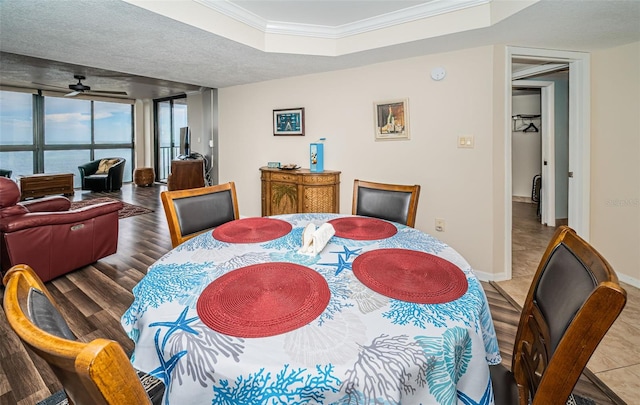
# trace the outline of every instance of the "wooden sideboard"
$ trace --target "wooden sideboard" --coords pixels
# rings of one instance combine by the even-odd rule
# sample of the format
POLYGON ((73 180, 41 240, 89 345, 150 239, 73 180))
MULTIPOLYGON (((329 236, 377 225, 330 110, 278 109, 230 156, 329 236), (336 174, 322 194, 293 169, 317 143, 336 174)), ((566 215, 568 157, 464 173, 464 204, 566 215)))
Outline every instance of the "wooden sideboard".
POLYGON ((275 168, 261 167, 261 176, 262 216, 267 216, 294 213, 339 213, 339 200, 340 172, 328 170, 321 172, 311 172, 307 169, 285 170, 275 168))
POLYGON ((21 200, 48 196, 46 195, 63 194, 66 196, 70 196, 74 195, 73 173, 62 173, 60 174, 37 174, 19 177, 20 184, 21 200))

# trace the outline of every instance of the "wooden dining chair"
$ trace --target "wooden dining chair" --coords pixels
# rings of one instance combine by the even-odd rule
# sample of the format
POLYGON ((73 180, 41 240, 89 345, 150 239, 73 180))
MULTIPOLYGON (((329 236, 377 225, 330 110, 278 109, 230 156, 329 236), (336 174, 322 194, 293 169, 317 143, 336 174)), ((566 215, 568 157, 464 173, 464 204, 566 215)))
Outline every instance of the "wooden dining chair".
POLYGON ((374 217, 400 223, 414 228, 420 190, 420 185, 404 185, 388 184, 365 181, 355 179, 354 184, 352 207, 352 214, 374 217))
POLYGON ((164 191, 160 194, 167 220, 173 247, 177 246, 189 239, 199 234, 225 223, 239 218, 239 213, 234 181, 218 185, 184 190, 164 191))
POLYGON ((511 371, 502 365, 490 366, 496 405, 517 404, 565 404, 586 365, 599 343, 621 312, 626 303, 626 291, 620 287, 616 274, 607 261, 588 243, 580 237, 570 227, 560 226, 545 251, 533 280, 524 304, 515 340, 511 371))
POLYGON ((5 274, 3 281, 6 288, 4 292, 4 310, 9 324, 25 345, 47 362, 63 387, 70 404, 81 405, 161 404, 165 385, 158 379, 145 373, 136 371, 120 345, 116 341, 99 338, 87 343, 78 341, 61 314, 57 305, 41 280, 30 266, 24 265, 15 265, 5 274))

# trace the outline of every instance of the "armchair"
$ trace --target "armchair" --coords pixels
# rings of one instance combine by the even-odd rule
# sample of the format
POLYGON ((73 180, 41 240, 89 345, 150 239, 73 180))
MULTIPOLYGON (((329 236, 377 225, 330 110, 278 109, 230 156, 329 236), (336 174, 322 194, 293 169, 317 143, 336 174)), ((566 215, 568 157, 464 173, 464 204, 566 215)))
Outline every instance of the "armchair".
POLYGON ((82 190, 101 191, 117 191, 121 189, 123 180, 124 170, 126 160, 123 158, 106 158, 94 160, 82 165, 78 166, 80 173, 82 190))
POLYGON ((69 210, 71 202, 66 198, 61 196, 50 197, 19 203, 20 193, 18 186, 12 180, 0 177, 0 266, 3 272, 17 264, 26 264, 36 269, 38 275, 43 281, 47 281, 94 262, 117 251, 118 235, 118 212, 123 206, 121 202, 116 201, 93 205, 74 210, 69 210))

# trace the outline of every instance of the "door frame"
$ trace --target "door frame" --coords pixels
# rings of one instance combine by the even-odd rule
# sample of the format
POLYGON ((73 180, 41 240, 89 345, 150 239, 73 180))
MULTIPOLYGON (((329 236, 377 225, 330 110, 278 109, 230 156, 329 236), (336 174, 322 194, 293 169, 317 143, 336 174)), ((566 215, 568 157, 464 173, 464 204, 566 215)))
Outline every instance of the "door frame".
POLYGON ((505 61, 505 88, 504 159, 505 164, 504 201, 504 262, 506 279, 512 279, 512 185, 511 126, 512 64, 514 58, 525 58, 557 63, 567 63, 569 67, 569 170, 574 176, 569 178, 568 203, 568 224, 585 240, 589 241, 590 217, 590 57, 588 53, 507 46, 505 61))
POLYGON ((514 80, 511 86, 521 88, 536 88, 541 90, 541 176, 542 180, 541 197, 541 223, 546 225, 555 226, 556 221, 555 210, 555 174, 555 83, 550 81, 522 80, 514 80))

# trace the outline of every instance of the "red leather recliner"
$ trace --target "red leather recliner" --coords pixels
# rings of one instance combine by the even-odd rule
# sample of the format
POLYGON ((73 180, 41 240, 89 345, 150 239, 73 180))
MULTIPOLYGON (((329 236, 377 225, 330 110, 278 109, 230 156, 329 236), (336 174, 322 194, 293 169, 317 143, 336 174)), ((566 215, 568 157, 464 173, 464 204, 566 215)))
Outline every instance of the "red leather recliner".
POLYGON ((0 178, 0 262, 3 273, 16 264, 29 264, 43 281, 47 281, 94 262, 117 251, 118 231, 118 211, 124 206, 120 201, 107 202, 69 211, 71 202, 66 198, 61 196, 44 198, 32 201, 20 202, 20 192, 17 184, 7 178, 0 178))

